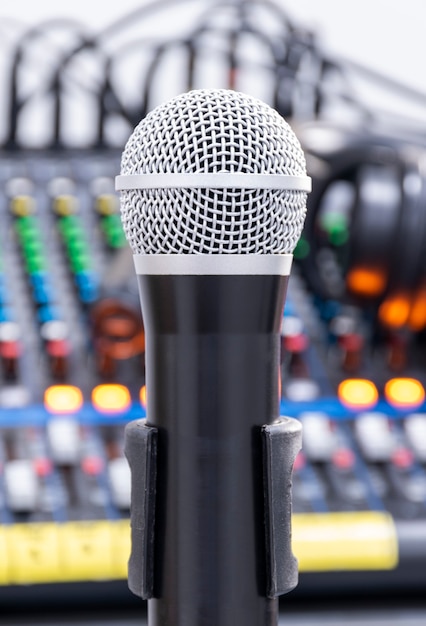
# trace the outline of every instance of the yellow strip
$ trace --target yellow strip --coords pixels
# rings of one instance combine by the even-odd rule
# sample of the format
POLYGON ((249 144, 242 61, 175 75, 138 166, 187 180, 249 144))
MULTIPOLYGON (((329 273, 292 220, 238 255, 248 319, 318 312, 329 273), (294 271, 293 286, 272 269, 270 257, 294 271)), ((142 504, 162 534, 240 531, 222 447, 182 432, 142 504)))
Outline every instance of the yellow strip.
MULTIPOLYGON (((127 564, 130 553, 130 520, 125 520, 77 521, 60 524, 50 523, 35 523, 0 526, 0 585, 74 581, 127 579, 127 564)), ((293 514, 293 551, 299 562, 299 571, 317 571, 390 569, 396 566, 398 561, 397 539, 393 521, 389 514, 376 512, 353 512, 349 513, 293 514)))
POLYGON ((115 521, 85 521, 67 522, 63 524, 43 523, 16 524, 9 526, 0 526, 0 585, 93 580, 109 580, 127 577, 127 563, 130 553, 130 521, 126 519, 115 521))
POLYGON ((84 522, 70 522, 59 528, 62 532, 63 538, 60 548, 60 561, 62 568, 61 580, 70 581, 102 579, 109 579, 116 578, 112 553, 113 539, 112 524, 107 522, 84 522))
POLYGON ((9 584, 9 580, 8 565, 9 560, 7 557, 7 544, 6 529, 4 526, 0 526, 0 585, 9 584))
POLYGON ((59 572, 59 545, 57 527, 52 523, 42 523, 38 524, 19 524, 4 528, 7 546, 9 583, 22 584, 30 582, 50 582, 51 576, 59 572))
POLYGON ((392 517, 387 513, 367 511, 368 512, 336 512, 320 514, 293 514, 292 543, 293 551, 299 562, 299 570, 307 572, 320 571, 353 570, 383 570, 392 569, 398 565, 398 545, 395 527, 392 517))

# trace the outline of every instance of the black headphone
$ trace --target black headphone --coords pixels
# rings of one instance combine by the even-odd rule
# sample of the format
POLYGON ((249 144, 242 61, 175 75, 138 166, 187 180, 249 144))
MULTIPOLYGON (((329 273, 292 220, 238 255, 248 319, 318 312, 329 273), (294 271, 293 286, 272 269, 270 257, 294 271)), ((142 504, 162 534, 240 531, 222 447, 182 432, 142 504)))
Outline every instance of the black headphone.
POLYGON ((379 304, 390 294, 402 291, 413 293, 426 277, 426 147, 409 136, 380 135, 365 129, 350 130, 320 122, 314 122, 299 129, 299 136, 307 158, 308 170, 313 180, 313 189, 308 198, 308 210, 302 238, 310 253, 299 256, 296 248, 295 255, 312 290, 321 297, 369 302, 379 304), (321 265, 325 262, 334 263, 340 275, 340 282, 334 278, 329 280, 321 265))

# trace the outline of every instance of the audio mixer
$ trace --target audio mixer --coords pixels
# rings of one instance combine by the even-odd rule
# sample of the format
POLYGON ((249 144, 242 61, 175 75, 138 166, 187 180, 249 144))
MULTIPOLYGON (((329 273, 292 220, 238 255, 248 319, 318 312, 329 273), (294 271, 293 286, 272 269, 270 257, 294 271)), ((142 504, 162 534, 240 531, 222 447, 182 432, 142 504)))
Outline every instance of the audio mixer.
MULTIPOLYGON (((5 151, 0 158, 0 484, 0 585, 126 579, 130 544, 130 474, 123 450, 125 423, 145 415, 144 358, 144 331, 131 255, 121 227, 118 196, 114 190, 114 178, 119 170, 120 153, 113 151, 5 151)), ((422 566, 426 559, 426 377, 422 332, 399 324, 377 324, 384 298, 368 302, 318 289, 306 262, 316 245, 319 269, 340 281, 350 272, 334 260, 346 240, 340 212, 326 233, 333 245, 322 245, 325 228, 319 233, 309 226, 296 251, 282 325, 282 414, 299 418, 303 426, 303 447, 295 461, 293 477, 293 548, 301 573, 398 572, 405 559, 422 566)), ((331 224, 331 210, 323 210, 322 224, 331 224)), ((420 572, 417 583, 426 583, 420 572)))

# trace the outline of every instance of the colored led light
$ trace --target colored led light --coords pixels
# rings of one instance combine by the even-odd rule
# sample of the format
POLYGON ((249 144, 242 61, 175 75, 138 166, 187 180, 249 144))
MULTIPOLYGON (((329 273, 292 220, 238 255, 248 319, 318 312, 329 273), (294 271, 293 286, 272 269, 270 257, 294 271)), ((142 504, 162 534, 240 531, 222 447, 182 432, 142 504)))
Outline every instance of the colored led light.
POLYGON ((83 236, 83 231, 75 216, 70 215, 65 217, 61 218, 59 227, 62 234, 65 240, 67 241, 73 238, 79 238, 83 236))
POLYGON ((299 451, 296 456, 295 459, 293 466, 293 470, 295 471, 299 471, 304 468, 306 464, 306 460, 305 456, 302 451, 299 451))
POLYGON ((409 296, 404 294, 396 294, 390 296, 385 300, 381 304, 378 311, 378 316, 381 322, 386 325, 395 328, 399 328, 407 324, 410 314, 411 304, 409 296))
POLYGON ((65 216, 71 215, 78 210, 78 199, 74 196, 65 194, 57 196, 54 200, 53 209, 58 215, 65 216))
POLYGON ((140 402, 142 406, 146 409, 147 403, 147 396, 146 385, 145 385, 141 387, 140 392, 140 402))
POLYGON ((0 323, 3 322, 7 322, 13 320, 14 316, 10 307, 2 305, 0 308, 0 323))
POLYGON ((73 256, 70 260, 70 264, 73 272, 75 273, 79 273, 89 269, 90 267, 90 259, 88 255, 84 253, 80 253, 73 256))
POLYGON ((46 346, 46 351, 51 357, 56 358, 65 358, 69 355, 71 350, 70 345, 68 341, 64 339, 60 340, 53 340, 47 341, 46 346))
POLYGON ((107 242, 110 247, 115 249, 124 247, 127 243, 127 241, 124 235, 121 231, 115 231, 111 233, 110 232, 107 238, 107 242))
POLYGON ((29 274, 38 273, 46 269, 46 258, 42 255, 35 255, 31 258, 26 259, 26 268, 29 274))
POLYGON ((52 461, 45 457, 40 457, 35 459, 34 459, 33 463, 36 474, 40 477, 44 477, 49 475, 52 471, 53 467, 52 461))
POLYGON ((114 215, 106 215, 102 220, 101 225, 102 229, 106 232, 113 228, 115 223, 114 220, 114 215))
POLYGON ((349 237, 348 224, 346 217, 339 214, 327 213, 321 220, 321 225, 327 233, 329 240, 332 245, 339 246, 344 245, 347 241, 349 237))
POLYGON ((77 239, 73 238, 68 241, 67 245, 68 253, 72 256, 81 254, 86 252, 87 250, 87 246, 85 241, 81 239, 77 239))
POLYGON ((18 359, 21 354, 22 350, 22 346, 20 342, 16 341, 0 341, 0 356, 5 359, 9 359, 14 360, 18 359))
POLYGON ((45 407, 50 413, 61 414, 65 414, 77 412, 82 406, 83 402, 83 398, 81 390, 75 386, 67 385, 54 385, 46 389, 44 396, 44 403, 45 407))
POLYGON ((294 257, 297 259, 303 259, 307 257, 309 255, 310 251, 310 245, 308 241, 303 237, 301 237, 298 242, 294 251, 294 257))
POLYGON ((42 325, 43 323, 57 319, 59 319, 59 314, 56 308, 49 303, 44 305, 39 306, 37 310, 37 318, 42 325))
POLYGON ((396 449, 392 455, 392 461, 395 466, 401 469, 406 469, 412 466, 414 459, 414 455, 413 451, 404 447, 396 449))
POLYGON ((129 408, 131 401, 130 393, 127 387, 117 384, 101 384, 94 388, 92 392, 92 403, 97 410, 103 413, 117 413, 125 411, 129 408))
POLYGON ((411 409, 416 408, 424 402, 425 398, 425 391, 423 385, 418 380, 411 378, 394 378, 387 382, 384 389, 384 393, 387 400, 391 405, 397 408, 407 408, 411 409))
POLYGON ((48 304, 52 298, 52 291, 49 285, 40 285, 35 287, 33 291, 33 298, 36 303, 42 305, 48 304))
POLYGON ((381 269, 369 268, 355 267, 348 272, 346 279, 347 288, 353 293, 363 296, 373 297, 381 294, 386 286, 386 275, 381 269))
POLYGON ((426 289, 423 287, 416 293, 412 303, 408 322, 411 329, 417 332, 425 328, 426 326, 426 289))
POLYGON ((352 409, 363 409, 372 408, 378 402, 378 392, 376 387, 373 382, 365 379, 346 379, 339 384, 337 392, 338 397, 342 404, 352 409))
POLYGON ((103 459, 97 456, 90 456, 82 459, 81 465, 83 472, 89 475, 93 475, 93 476, 101 474, 103 470, 105 465, 103 459))
POLYGON ((21 243, 31 241, 38 238, 39 234, 37 227, 33 221, 29 222, 25 221, 24 223, 24 218, 21 218, 16 224, 16 230, 19 236, 21 243))
POLYGON ((119 201, 118 197, 114 194, 102 194, 97 197, 96 202, 96 209, 99 214, 104 215, 109 215, 114 213, 118 210, 119 206, 119 201))
POLYGON ((36 228, 36 220, 34 216, 26 215, 18 219, 17 224, 20 228, 32 228, 30 229, 36 228))
POLYGON ((104 233, 107 242, 109 246, 113 248, 117 248, 121 247, 126 243, 126 239, 121 224, 120 216, 115 213, 102 218, 101 227, 104 233))
POLYGON ((123 247, 127 244, 127 240, 124 233, 121 229, 116 229, 113 234, 112 236, 109 240, 109 244, 114 248, 119 248, 123 247))
POLYGON ((89 268, 75 274, 75 281, 77 285, 79 292, 79 296, 81 301, 86 303, 93 302, 99 297, 99 278, 96 273, 92 271, 89 268))
POLYGON ((338 469, 345 470, 351 469, 354 465, 355 461, 355 455, 353 451, 349 448, 342 447, 335 450, 332 456, 332 462, 338 469))
POLYGON ((31 258, 41 254, 43 250, 43 246, 39 239, 33 239, 26 241, 22 244, 23 253, 26 258, 31 258))
POLYGON ((11 203, 11 212, 18 217, 23 216, 27 216, 35 211, 35 200, 31 196, 23 195, 19 195, 12 198, 11 203))

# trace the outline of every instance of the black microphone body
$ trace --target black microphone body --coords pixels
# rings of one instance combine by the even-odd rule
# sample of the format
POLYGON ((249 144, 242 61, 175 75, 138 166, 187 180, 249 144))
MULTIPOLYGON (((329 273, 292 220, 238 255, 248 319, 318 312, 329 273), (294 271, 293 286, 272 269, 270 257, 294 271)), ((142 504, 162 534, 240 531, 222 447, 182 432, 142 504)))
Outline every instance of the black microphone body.
POLYGON ((153 599, 148 601, 150 626, 235 626, 263 626, 276 623, 278 599, 266 598, 266 555, 261 426, 279 418, 280 329, 288 278, 284 276, 143 275, 138 277, 146 336, 147 408, 147 424, 158 428, 155 526, 154 583, 153 599))

